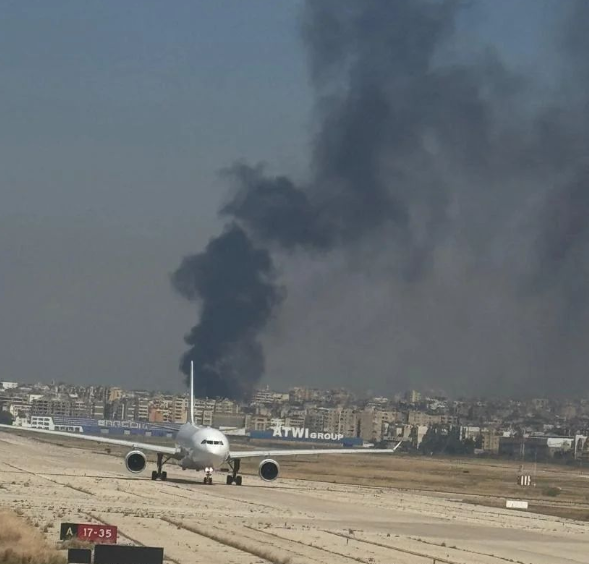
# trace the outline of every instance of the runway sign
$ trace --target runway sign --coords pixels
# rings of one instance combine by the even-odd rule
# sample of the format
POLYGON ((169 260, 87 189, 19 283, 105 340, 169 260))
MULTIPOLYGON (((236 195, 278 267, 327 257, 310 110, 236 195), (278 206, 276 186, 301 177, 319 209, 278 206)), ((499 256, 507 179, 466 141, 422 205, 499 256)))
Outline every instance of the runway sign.
POLYGON ((506 500, 506 508, 523 509, 528 509, 528 502, 526 501, 510 500, 506 500))
POLYGON ((68 540, 74 538, 84 541, 94 543, 99 542, 116 544, 117 540, 117 527, 115 526, 92 524, 84 524, 62 523, 60 531, 60 540, 68 540))
POLYGON ((531 486, 532 482, 531 477, 530 475, 522 475, 518 476, 518 485, 523 486, 531 486))
POLYGON ((95 546, 94 557, 94 564, 163 564, 163 548, 147 547, 140 547, 116 545, 102 545, 100 544, 95 546))
POLYGON ((91 560, 92 552, 90 549, 68 549, 68 564, 91 564, 91 560))

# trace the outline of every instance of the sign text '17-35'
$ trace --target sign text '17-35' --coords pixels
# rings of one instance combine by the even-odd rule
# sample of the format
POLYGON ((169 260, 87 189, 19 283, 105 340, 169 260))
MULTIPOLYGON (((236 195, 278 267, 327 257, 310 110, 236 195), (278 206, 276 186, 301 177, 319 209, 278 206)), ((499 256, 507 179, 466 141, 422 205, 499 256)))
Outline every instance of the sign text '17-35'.
POLYGON ((117 527, 113 526, 96 524, 85 524, 61 523, 60 540, 68 540, 74 538, 84 541, 96 543, 117 543, 117 527))

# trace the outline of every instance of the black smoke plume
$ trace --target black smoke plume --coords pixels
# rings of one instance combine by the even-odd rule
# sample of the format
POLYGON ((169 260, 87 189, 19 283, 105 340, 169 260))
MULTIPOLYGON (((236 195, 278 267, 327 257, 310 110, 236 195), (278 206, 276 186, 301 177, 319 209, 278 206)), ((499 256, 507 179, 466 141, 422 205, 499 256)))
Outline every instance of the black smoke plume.
POLYGON ((303 183, 240 162, 225 171, 235 190, 220 214, 230 222, 227 232, 211 242, 204 253, 185 260, 173 279, 178 292, 202 304, 201 320, 186 340, 192 347, 182 360, 183 372, 192 358, 203 375, 214 375, 209 394, 244 398, 263 374, 264 361, 259 337, 285 295, 276 285, 270 254, 281 255, 288 271, 289 257, 322 262, 325 273, 323 294, 299 292, 281 315, 308 352, 290 375, 301 378, 306 359, 325 357, 325 330, 297 335, 296 327, 315 314, 318 297, 346 296, 346 307, 331 308, 330 325, 345 339, 337 363, 327 363, 337 380, 326 379, 325 384, 351 384, 360 381, 384 392, 410 386, 459 393, 537 393, 587 390, 586 367, 589 363, 589 185, 589 65, 588 2, 527 2, 531 11, 540 3, 553 14, 542 38, 552 38, 559 62, 552 67, 553 89, 537 81, 534 73, 506 62, 492 46, 476 44, 466 30, 479 10, 501 10, 501 2, 462 2, 458 0, 324 0, 305 4, 301 26, 316 98, 314 141, 309 174, 303 183), (370 305, 358 299, 358 289, 332 257, 347 254, 349 271, 366 271, 361 290, 380 297, 370 305), (202 283, 205 261, 220 278, 229 277, 234 285, 202 283), (262 302, 265 307, 242 307, 262 302))
POLYGON ((195 385, 198 394, 207 397, 247 398, 264 370, 264 355, 257 337, 270 318, 283 296, 280 287, 276 285, 274 268, 269 253, 262 249, 256 249, 244 231, 235 224, 230 224, 222 235, 210 241, 204 252, 184 259, 172 277, 172 284, 176 291, 186 299, 201 303, 200 321, 185 338, 187 344, 191 347, 182 358, 181 369, 185 374, 190 374, 190 362, 194 361, 195 385))

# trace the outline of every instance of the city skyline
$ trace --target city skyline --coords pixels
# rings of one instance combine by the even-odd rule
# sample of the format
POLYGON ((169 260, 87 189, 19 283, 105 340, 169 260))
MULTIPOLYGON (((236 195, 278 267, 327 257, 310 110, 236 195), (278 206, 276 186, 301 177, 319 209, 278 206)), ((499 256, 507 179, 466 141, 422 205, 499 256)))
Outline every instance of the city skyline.
MULTIPOLYGON (((265 388, 257 391, 250 400, 238 402, 230 399, 199 398, 195 400, 194 420, 197 425, 214 427, 249 440, 326 441, 350 447, 375 443, 384 446, 401 443, 401 450, 408 453, 470 455, 494 455, 525 458, 524 443, 530 458, 589 461, 589 397, 558 400, 545 398, 484 400, 479 398, 455 400, 441 397, 432 398, 413 389, 392 397, 359 398, 346 389, 327 390, 295 386, 284 393, 265 388)), ((41 429, 92 434, 147 434, 154 437, 169 438, 188 420, 189 393, 178 395, 102 386, 28 385, 12 382, 0 382, 0 422, 41 429)))

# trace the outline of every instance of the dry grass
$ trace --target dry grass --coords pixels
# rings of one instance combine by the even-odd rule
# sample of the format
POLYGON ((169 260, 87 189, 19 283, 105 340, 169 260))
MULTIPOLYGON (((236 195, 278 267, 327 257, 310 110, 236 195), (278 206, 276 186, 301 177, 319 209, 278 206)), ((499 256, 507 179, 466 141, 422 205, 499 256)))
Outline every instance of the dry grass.
MULTIPOLYGON (((589 512, 589 471, 585 468, 552 464, 525 464, 524 473, 532 474, 536 487, 525 488, 517 485, 517 477, 520 473, 520 461, 490 459, 410 456, 399 453, 389 456, 352 455, 340 456, 303 456, 280 459, 281 478, 290 478, 320 481, 339 484, 353 484, 385 488, 390 487, 415 491, 442 492, 480 496, 522 498, 553 503, 569 502, 585 506, 589 512), (558 497, 553 493, 558 487, 558 497)), ((242 460, 242 473, 256 473, 259 460, 242 460)))
POLYGON ((56 550, 47 546, 43 537, 32 525, 12 511, 0 508, 0 563, 5 564, 65 564, 65 559, 56 550))

